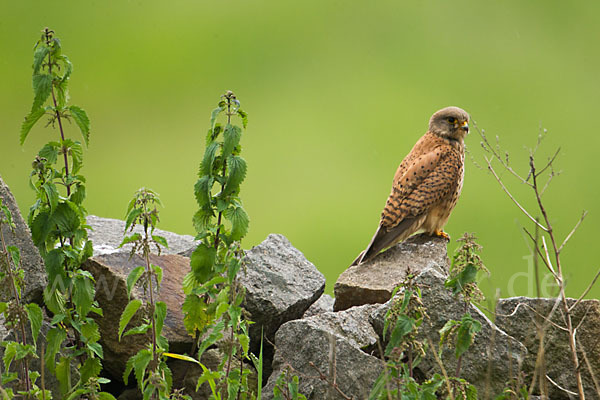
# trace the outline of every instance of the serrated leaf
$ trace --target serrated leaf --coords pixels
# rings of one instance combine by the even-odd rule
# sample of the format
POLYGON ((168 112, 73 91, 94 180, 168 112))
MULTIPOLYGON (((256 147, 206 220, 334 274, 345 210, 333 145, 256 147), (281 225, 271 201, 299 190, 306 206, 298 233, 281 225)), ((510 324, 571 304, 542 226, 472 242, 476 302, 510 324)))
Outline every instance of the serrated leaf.
POLYGON ((234 149, 239 143, 241 136, 242 132, 240 127, 234 125, 228 124, 225 129, 224 134, 224 138, 222 152, 224 158, 229 157, 232 153, 234 149))
POLYGON ((231 221, 232 225, 230 237, 231 237, 231 240, 236 241, 240 240, 244 237, 248 230, 249 222, 249 218, 246 212, 242 207, 238 206, 233 208, 228 209, 225 215, 227 219, 231 221))
POLYGON ((156 303, 155 304, 155 321, 156 333, 156 337, 160 337, 164 323, 165 318, 167 313, 167 308, 166 303, 160 301, 156 303))
POLYGON ((32 237, 33 242, 43 255, 46 253, 45 241, 48 235, 54 226, 53 219, 48 211, 42 211, 34 218, 30 226, 32 237))
POLYGON ((129 300, 131 297, 131 291, 139 279, 143 274, 145 269, 144 266, 139 266, 135 268, 128 274, 127 281, 126 280, 127 286, 127 290, 129 300))
POLYGON ((207 175, 211 175, 213 168, 213 164, 215 160, 216 156, 216 152, 219 147, 219 142, 212 142, 206 147, 203 159, 200 166, 200 176, 207 175))
POLYGON ((87 348, 91 350, 95 355, 101 359, 104 359, 102 346, 97 342, 93 342, 95 343, 88 343, 86 344, 87 348))
POLYGON ((60 361, 56 365, 55 370, 55 374, 59 382, 60 391, 64 396, 68 392, 71 387, 71 378, 70 359, 67 357, 60 357, 60 361))
POLYGON ((39 156, 47 159, 48 163, 53 164, 56 162, 59 154, 59 150, 60 144, 57 142, 50 142, 48 143, 42 147, 38 153, 39 156))
POLYGON ((74 105, 72 105, 67 108, 70 110, 71 115, 75 121, 79 128, 84 139, 86 146, 90 145, 89 144, 90 121, 85 111, 79 107, 74 105))
POLYGON ((412 331, 415 325, 415 320, 403 314, 398 316, 396 323, 393 330, 388 344, 386 347, 385 352, 386 356, 390 354, 394 348, 399 346, 402 342, 404 337, 412 331))
POLYGON ((203 242, 197 246, 190 258, 190 263, 192 272, 195 278, 199 282, 205 282, 214 274, 214 266, 216 254, 216 248, 206 246, 203 242))
POLYGON ((246 161, 242 157, 238 156, 230 156, 227 160, 228 169, 228 173, 225 187, 222 195, 226 196, 237 192, 241 183, 245 179, 247 168, 246 161))
POLYGON ((454 295, 455 295, 461 292, 465 286, 476 281, 477 272, 477 267, 472 264, 468 264, 455 278, 449 279, 445 282, 445 287, 452 289, 454 295))
POLYGON ((57 206, 56 211, 52 214, 52 218, 53 222, 57 225, 63 237, 71 237, 75 235, 77 228, 79 228, 81 222, 78 213, 70 205, 66 203, 61 203, 57 206))
POLYGON ((140 307, 142 305, 142 301, 138 299, 134 299, 129 302, 123 312, 120 318, 119 325, 119 333, 118 331, 119 341, 120 341, 122 333, 129 322, 134 315, 140 307))
POLYGON ((15 268, 19 267, 21 263, 21 254, 19 248, 15 246, 9 245, 10 246, 6 246, 6 249, 9 254, 15 268))
POLYGON ((38 107, 40 108, 32 109, 31 111, 25 118, 21 126, 20 137, 20 144, 23 145, 30 131, 37 121, 44 115, 46 111, 44 107, 38 107))
POLYGON ((45 182, 41 187, 44 191, 46 195, 46 197, 50 206, 50 211, 52 214, 56 208, 58 204, 59 200, 59 194, 54 184, 50 182, 45 182))
POLYGON ((34 346, 36 345, 38 336, 40 332, 42 324, 43 316, 41 308, 37 304, 33 303, 30 303, 25 306, 28 316, 30 323, 33 339, 34 346))
POLYGON ((151 267, 153 271, 156 278, 156 282, 159 288, 162 283, 163 273, 162 267, 158 266, 151 264, 151 267))
POLYGON ((77 312, 81 318, 85 317, 90 310, 95 296, 95 289, 93 284, 91 280, 83 276, 78 276, 74 277, 73 295, 73 299, 77 312))
POLYGON ((56 364, 55 359, 56 354, 59 352, 62 344, 66 338, 66 331, 59 327, 54 327, 49 330, 46 336, 46 348, 45 359, 46 367, 52 372, 54 372, 56 364))
POLYGON ((34 95, 34 99, 32 107, 32 111, 36 110, 43 106, 43 105, 51 94, 53 79, 52 75, 46 74, 36 74, 32 76, 34 95))
POLYGON ((82 383, 87 383, 90 378, 98 376, 102 368, 101 362, 99 358, 94 358, 88 357, 83 364, 79 370, 81 379, 80 377, 82 383))
POLYGON ((130 329, 123 334, 122 337, 125 337, 131 335, 144 334, 150 330, 151 326, 150 324, 144 324, 130 329))
POLYGON ((214 178, 210 176, 206 175, 199 178, 194 187, 194 192, 196 200, 200 208, 210 205, 211 194, 211 190, 214 183, 214 178))
POLYGON ((467 351, 471 344, 476 333, 480 331, 481 327, 481 323, 477 320, 473 319, 469 313, 468 313, 463 316, 456 334, 456 351, 455 355, 457 359, 458 358, 467 351))
POLYGON ((196 212, 193 217, 192 221, 193 225, 197 232, 205 232, 210 224, 214 214, 211 209, 207 210, 204 208, 202 208, 196 212))
POLYGON ((33 74, 38 74, 41 67, 44 62, 45 58, 48 54, 49 53, 49 49, 46 45, 42 45, 37 47, 34 53, 33 74))
POLYGON ((156 235, 152 235, 152 239, 161 246, 165 248, 169 248, 167 240, 162 236, 156 235))
POLYGON ((127 363, 126 368, 124 375, 124 380, 127 384, 127 379, 132 369, 134 370, 134 374, 138 383, 138 385, 143 391, 143 384, 145 372, 147 367, 149 363, 152 359, 152 353, 147 349, 141 349, 138 353, 131 357, 127 363))
POLYGON ((94 320, 90 318, 87 322, 81 325, 81 332, 82 336, 90 342, 96 342, 100 339, 100 335, 99 328, 97 324, 94 320))
POLYGON ((14 342, 8 341, 5 346, 3 360, 5 368, 5 370, 9 370, 10 367, 16 355, 17 347, 17 342, 14 342))
POLYGON ((78 205, 81 205, 85 199, 86 195, 86 189, 84 185, 82 184, 78 184, 75 189, 71 194, 69 198, 72 202, 78 205))

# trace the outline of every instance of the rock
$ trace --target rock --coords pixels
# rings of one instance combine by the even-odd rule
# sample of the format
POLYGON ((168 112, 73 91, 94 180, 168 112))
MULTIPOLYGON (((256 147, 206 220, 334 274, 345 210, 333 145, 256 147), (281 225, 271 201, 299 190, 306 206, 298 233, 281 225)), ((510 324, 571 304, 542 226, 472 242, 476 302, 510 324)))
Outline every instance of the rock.
MULTIPOLYGON (((514 297, 500 300, 496 309, 497 316, 496 321, 499 327, 525 345, 528 350, 528 355, 525 360, 523 370, 528 376, 532 376, 535 370, 536 359, 539 353, 539 338, 537 326, 539 315, 548 317, 557 299, 514 297)), ((576 340, 584 390, 585 394, 591 398, 598 393, 590 371, 590 366, 596 379, 600 380, 600 300, 582 300, 573 310, 571 315, 573 326, 577 327, 576 340), (586 362, 585 357, 589 362, 589 367, 586 362)), ((546 373, 552 380, 562 387, 571 391, 577 393, 577 387, 568 339, 568 333, 548 323, 544 334, 545 349, 544 357, 546 373)), ((548 394, 551 399, 570 399, 569 395, 557 388, 548 381, 548 394)), ((565 326, 563 306, 559 303, 550 321, 559 326, 565 326)), ((575 303, 576 299, 567 299, 570 306, 575 303)), ((534 393, 539 394, 539 387, 534 393)))
POLYGON ((260 344, 260 335, 262 330, 267 338, 272 341, 277 330, 284 322, 300 318, 303 314, 323 293, 325 285, 325 279, 322 273, 297 250, 283 235, 271 234, 259 245, 246 252, 245 266, 238 275, 240 282, 246 289, 246 296, 243 306, 251 315, 250 319, 255 322, 250 328, 250 335, 256 350, 260 344))
MULTIPOLYGON (((472 317, 482 324, 481 330, 476 336, 474 342, 462 358, 460 376, 476 386, 480 397, 487 398, 487 385, 489 381, 489 393, 493 398, 501 392, 523 361, 527 352, 523 345, 495 326, 477 307, 470 305, 468 310, 472 317), (488 380, 488 367, 490 368, 488 380)), ((435 346, 435 350, 430 348, 417 368, 426 376, 431 376, 436 372, 442 373, 431 351, 437 351, 439 340, 439 331, 448 320, 461 320, 465 310, 463 300, 455 297, 444 285, 446 275, 441 274, 437 268, 424 269, 413 281, 422 289, 422 300, 429 316, 422 324, 417 337, 421 342, 426 343, 429 338, 435 346)), ((383 332, 385 314, 393 302, 389 301, 377 309, 371 316, 372 324, 380 336, 383 332)), ((454 348, 444 347, 441 358, 446 370, 452 373, 456 368, 457 361, 454 354, 454 348)), ((396 296, 401 296, 403 292, 401 288, 396 296)))
MULTIPOLYGON (((118 247, 124 238, 125 221, 114 219, 104 218, 92 215, 87 216, 87 222, 91 229, 88 229, 88 238, 93 241, 94 255, 99 255, 110 254, 120 252, 130 252, 132 244, 124 245, 122 249, 118 247)), ((162 249, 161 254, 177 254, 189 256, 197 244, 193 236, 187 235, 182 235, 158 229, 155 229, 154 234, 165 237, 169 245, 169 248, 162 249)), ((143 233, 143 227, 138 225, 134 228, 133 232, 143 233)), ((129 231, 126 235, 132 235, 129 231)))
MULTIPOLYGON (((208 383, 203 383, 196 393, 195 389, 199 378, 203 372, 202 368, 196 364, 181 360, 171 359, 167 362, 173 374, 173 385, 174 389, 181 389, 184 394, 189 396, 194 400, 204 400, 209 398, 212 393, 208 383)), ((201 362, 204 366, 213 371, 217 370, 219 365, 223 360, 223 355, 219 349, 213 348, 205 351, 201 357, 201 362)))
MULTIPOLYGON (((8 226, 2 226, 2 233, 7 245, 15 246, 19 248, 21 255, 21 267, 24 271, 24 291, 22 297, 24 303, 34 302, 41 305, 43 304, 43 290, 48 284, 44 263, 37 248, 33 243, 31 237, 31 233, 20 212, 17 204, 9 188, 0 177, 0 196, 7 207, 11 211, 13 220, 16 226, 13 233, 8 226)), ((0 301, 7 301, 13 297, 7 287, 0 290, 0 301)))
POLYGON ((406 271, 410 269, 414 274, 426 269, 433 269, 443 274, 448 274, 447 240, 433 237, 423 234, 416 235, 380 254, 370 261, 359 265, 350 267, 340 275, 334 287, 335 298, 334 311, 344 310, 350 307, 365 304, 384 303, 389 300, 395 287, 402 283, 406 275, 406 271))
MULTIPOLYGON (((149 336, 141 335, 134 335, 123 337, 119 343, 118 336, 119 320, 124 309, 129 302, 126 289, 126 280, 130 271, 136 267, 145 264, 143 258, 135 254, 131 259, 128 253, 117 253, 94 256, 85 262, 84 268, 92 273, 96 281, 96 299, 104 312, 104 316, 97 319, 101 335, 101 341, 104 351, 104 368, 116 379, 121 380, 127 360, 146 344, 149 340, 149 336)), ((185 296, 182 289, 182 279, 189 271, 189 258, 177 255, 172 254, 160 256, 151 255, 150 262, 163 268, 163 278, 160 290, 159 300, 165 302, 167 306, 167 315, 164 323, 163 334, 169 341, 170 351, 183 353, 190 350, 194 339, 188 335, 183 324, 183 314, 181 309, 185 296)), ((146 304, 149 298, 142 288, 138 286, 133 290, 132 298, 143 299, 146 304)), ((136 326, 140 323, 139 317, 141 310, 136 315, 129 324, 127 329, 136 326)))
POLYGON ((275 335, 275 355, 273 363, 273 373, 263 391, 263 399, 272 399, 274 387, 278 378, 288 365, 293 369, 292 374, 300 377, 299 391, 309 399, 319 400, 323 399, 334 400, 343 398, 332 385, 321 379, 319 372, 331 382, 335 381, 340 390, 347 396, 357 399, 367 399, 370 392, 370 388, 380 374, 383 368, 381 360, 366 353, 376 342, 378 338, 374 330, 370 327, 369 316, 377 306, 368 305, 361 307, 357 307, 341 312, 328 312, 304 319, 291 321, 282 325, 275 335))
POLYGON ((321 314, 327 312, 332 312, 333 310, 334 300, 331 296, 327 294, 323 294, 320 298, 311 305, 303 315, 303 318, 307 318, 312 316, 321 314))

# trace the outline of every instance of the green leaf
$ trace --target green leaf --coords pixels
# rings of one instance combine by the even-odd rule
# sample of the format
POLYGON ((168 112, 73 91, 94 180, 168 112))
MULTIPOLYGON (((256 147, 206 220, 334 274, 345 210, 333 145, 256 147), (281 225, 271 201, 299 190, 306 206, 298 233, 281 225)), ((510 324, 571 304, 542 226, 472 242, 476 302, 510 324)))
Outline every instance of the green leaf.
POLYGON ((125 245, 131 243, 140 241, 142 239, 142 235, 139 233, 135 233, 129 236, 125 236, 122 241, 118 247, 121 248, 125 245))
POLYGON ((161 246, 165 248, 169 248, 167 240, 162 236, 156 235, 152 235, 152 239, 161 246))
POLYGON ((69 204, 65 202, 58 205, 55 212, 53 213, 52 218, 54 222, 58 227, 63 237, 70 237, 75 236, 77 228, 79 228, 81 222, 78 214, 69 204))
POLYGON ((140 307, 142 305, 142 301, 138 299, 134 299, 128 303, 120 318, 119 325, 119 341, 124 330, 127 325, 131 319, 140 307))
POLYGON ((151 326, 150 324, 144 324, 130 329, 123 334, 122 337, 125 337, 131 335, 144 334, 150 330, 151 326))
POLYGON ((167 353, 163 353, 163 356, 169 357, 171 358, 178 359, 194 363, 200 365, 201 363, 195 359, 186 355, 171 353, 165 352, 167 353))
POLYGON ((452 289, 454 295, 455 295, 461 292, 465 286, 476 281, 477 267, 473 264, 468 264, 457 276, 453 278, 446 281, 445 284, 446 287, 452 289))
POLYGON ((96 342, 100 339, 100 335, 99 328, 97 324, 93 319, 89 318, 86 323, 81 325, 81 333, 84 338, 89 342, 96 342))
POLYGON ((48 55, 49 49, 47 46, 43 45, 37 47, 34 53, 33 74, 38 74, 41 67, 44 62, 46 56, 48 55))
POLYGON ((390 340, 386 348, 385 352, 386 356, 390 354, 394 348, 399 346, 402 342, 404 337, 412 331, 415 326, 415 321, 411 318, 406 315, 402 314, 399 315, 394 328, 391 335, 390 340))
POLYGON ((10 255, 10 257, 13 263, 14 267, 18 269, 21 263, 21 256, 19 248, 15 246, 9 245, 10 246, 6 246, 7 251, 10 255))
POLYGON ((244 237, 248 230, 249 222, 249 218, 247 214, 243 208, 239 206, 237 207, 231 208, 226 211, 225 217, 232 222, 231 235, 231 240, 236 241, 240 240, 244 237))
POLYGON ((134 208, 131 212, 128 213, 126 220, 125 233, 135 221, 137 217, 138 217, 142 214, 143 210, 138 208, 134 208))
POLYGON ((46 366, 50 372, 54 372, 56 363, 55 358, 56 354, 60 351, 62 343, 65 341, 67 335, 65 330, 59 327, 54 327, 50 329, 46 336, 46 347, 45 360, 46 366))
POLYGON ((207 175, 211 175, 213 170, 213 166, 216 156, 216 152, 219 147, 219 142, 211 142, 206 148, 203 159, 200 166, 200 176, 207 175))
POLYGON ((210 205, 211 194, 211 190, 214 183, 214 178, 210 176, 206 175, 198 179, 194 187, 194 192, 196 200, 200 208, 210 205))
POLYGON ((82 318, 86 316, 90 310, 95 296, 95 289, 93 284, 91 280, 83 276, 79 276, 74 277, 73 298, 78 315, 82 318))
POLYGON ((112 394, 105 392, 101 392, 99 393, 98 394, 98 399, 101 400, 117 400, 112 394))
POLYGON ((32 128, 36 123, 45 113, 46 109, 42 107, 38 107, 40 108, 33 109, 25 118, 21 126, 20 137, 20 144, 23 145, 25 140, 29 133, 32 128))
POLYGON ((69 199, 74 203, 78 205, 82 204, 86 196, 86 190, 84 185, 79 183, 76 187, 74 191, 73 190, 69 199))
POLYGON ((239 127, 234 125, 228 124, 225 129, 224 134, 224 139, 222 153, 223 157, 226 158, 230 156, 237 145, 238 145, 241 138, 242 131, 239 127))
POLYGON ((17 342, 8 341, 10 342, 6 342, 6 344, 4 352, 3 361, 5 366, 5 370, 8 370, 10 368, 11 364, 15 357, 16 356, 17 346, 17 342))
POLYGON ((456 342, 456 351, 455 355, 457 359, 458 358, 467 351, 471 344, 476 333, 481 330, 481 324, 478 320, 473 319, 469 313, 466 313, 461 320, 460 325, 457 331, 456 342))
POLYGON ((8 307, 8 303, 6 302, 0 302, 0 314, 4 313, 7 309, 8 307))
POLYGON ((165 302, 160 301, 155 304, 155 319, 156 333, 156 337, 160 337, 164 323, 165 318, 167 313, 167 307, 165 302))
POLYGON ((94 358, 88 357, 83 364, 79 370, 80 371, 81 381, 83 384, 87 383, 89 379, 93 377, 97 377, 101 371, 102 367, 100 358, 94 358))
POLYGON ((103 354, 103 350, 101 345, 100 344, 100 343, 95 342, 93 343, 88 343, 86 344, 87 348, 91 350, 94 354, 101 359, 105 358, 104 357, 103 354))
POLYGON ((209 247, 205 244, 201 242, 197 247, 192 254, 190 260, 191 269, 194 276, 197 281, 202 283, 208 280, 214 274, 214 266, 216 254, 216 249, 209 247))
POLYGON ((156 278, 156 282, 159 288, 162 283, 163 273, 162 267, 158 266, 151 264, 151 267, 154 274, 156 278))
POLYGON ((32 107, 32 111, 36 110, 43 106, 43 105, 50 95, 52 89, 53 77, 48 74, 34 74, 32 80, 33 80, 34 98, 32 107))
POLYGON ((37 339, 41 329, 43 317, 42 310, 37 304, 33 303, 28 303, 25 307, 27 311, 28 317, 30 324, 33 337, 33 341, 34 345, 37 343, 37 339))
POLYGON ((139 387, 143 390, 143 384, 145 372, 146 368, 148 364, 152 359, 152 352, 147 349, 142 349, 128 360, 125 371, 123 377, 125 384, 127 384, 129 375, 133 369, 139 387))
POLYGON ((242 120, 242 125, 245 130, 247 127, 248 120, 248 116, 246 112, 241 109, 238 109, 237 112, 238 116, 239 115, 242 120))
POLYGON ((211 223, 211 221, 214 216, 214 214, 210 208, 207 210, 204 208, 202 208, 196 212, 193 217, 192 221, 195 228, 197 232, 206 232, 207 228, 211 223))
POLYGON ((56 208, 58 204, 59 200, 59 194, 54 184, 50 182, 46 182, 41 186, 44 191, 46 194, 50 207, 50 211, 52 214, 56 208))
POLYGON ((60 144, 57 142, 50 142, 48 143, 42 147, 38 153, 39 156, 47 159, 49 164, 54 164, 57 160, 59 153, 60 144))
POLYGON ((56 364, 55 371, 56 376, 59 381, 60 391, 64 395, 70 390, 71 386, 71 377, 70 362, 70 358, 66 357, 60 357, 60 361, 56 364))
POLYGON ((223 193, 224 197, 225 196, 238 192, 240 185, 245 178, 247 169, 247 165, 245 160, 239 156, 230 156, 227 161, 228 169, 228 173, 226 183, 223 193))
POLYGON ((205 304, 200 297, 194 294, 188 294, 185 299, 182 308, 184 315, 184 326, 190 335, 194 336, 196 331, 202 329, 206 319, 205 304))
POLYGON ((214 130, 215 126, 216 120, 218 116, 224 109, 224 108, 220 106, 216 108, 211 112, 210 124, 210 128, 211 132, 214 130))
POLYGON ((75 121, 79 128, 81 132, 87 147, 89 143, 90 121, 85 111, 79 107, 74 105, 72 105, 67 108, 70 110, 71 115, 75 121))
POLYGON ((131 291, 139 279, 143 274, 145 269, 144 266, 139 266, 135 268, 129 273, 129 274, 127 278, 127 289, 128 297, 130 300, 131 296, 131 291))

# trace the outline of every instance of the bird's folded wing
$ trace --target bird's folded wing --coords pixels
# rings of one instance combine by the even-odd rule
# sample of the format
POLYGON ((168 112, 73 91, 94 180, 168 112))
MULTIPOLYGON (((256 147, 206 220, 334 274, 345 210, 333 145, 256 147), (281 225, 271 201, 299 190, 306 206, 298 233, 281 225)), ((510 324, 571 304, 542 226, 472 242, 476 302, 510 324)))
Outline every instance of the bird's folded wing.
POLYGON ((390 229, 400 224, 405 218, 414 218, 426 213, 432 207, 451 192, 459 180, 460 168, 460 156, 454 149, 449 147, 436 147, 430 152, 420 156, 405 168, 399 168, 394 179, 392 190, 381 216, 381 228, 390 229))

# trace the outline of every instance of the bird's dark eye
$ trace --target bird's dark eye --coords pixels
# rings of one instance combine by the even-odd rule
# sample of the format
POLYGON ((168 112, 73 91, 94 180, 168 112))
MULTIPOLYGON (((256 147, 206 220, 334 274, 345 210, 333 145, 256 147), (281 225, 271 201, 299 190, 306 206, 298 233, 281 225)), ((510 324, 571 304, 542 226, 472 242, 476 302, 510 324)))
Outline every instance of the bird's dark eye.
POLYGON ((452 124, 454 124, 456 122, 456 118, 452 117, 448 117, 448 122, 452 124))

